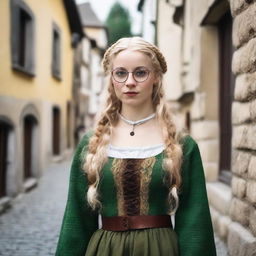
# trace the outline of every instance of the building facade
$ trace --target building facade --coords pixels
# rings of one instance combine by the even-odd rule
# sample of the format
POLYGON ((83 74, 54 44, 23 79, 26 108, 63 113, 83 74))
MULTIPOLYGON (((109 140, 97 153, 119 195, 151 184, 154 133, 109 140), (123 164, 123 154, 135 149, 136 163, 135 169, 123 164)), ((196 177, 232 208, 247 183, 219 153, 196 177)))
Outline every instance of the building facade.
MULTIPOLYGON (((163 52, 168 62, 168 71, 165 78, 164 84, 167 94, 167 98, 172 105, 173 110, 183 125, 187 128, 198 143, 203 161, 207 183, 207 188, 213 223, 216 234, 226 243, 230 256, 248 256, 256 255, 256 177, 255 173, 256 165, 255 157, 256 143, 255 121, 256 79, 255 73, 256 25, 255 15, 256 7, 255 1, 237 0, 200 0, 195 2, 190 0, 158 0, 156 11, 155 42, 163 52)), ((139 2, 145 5, 146 0, 139 2)))
POLYGON ((82 22, 83 30, 85 36, 81 44, 80 54, 77 55, 81 58, 80 73, 80 104, 80 112, 83 113, 83 117, 80 119, 80 123, 84 129, 80 134, 82 135, 84 131, 92 128, 96 114, 98 111, 101 103, 100 99, 105 86, 105 78, 101 64, 102 58, 107 46, 108 38, 108 34, 106 26, 99 20, 91 6, 90 3, 84 3, 79 5, 78 4, 78 8, 82 22))
POLYGON ((0 206, 4 206, 14 196, 35 186, 45 167, 50 161, 63 158, 66 151, 74 145, 73 132, 73 121, 74 115, 72 97, 73 61, 74 46, 82 39, 83 33, 77 10, 74 2, 66 0, 46 1, 20 0, 7 0, 0 2, 0 23, 2 28, 0 42, 1 47, 0 54, 1 59, 0 78, 1 82, 0 93, 0 206))

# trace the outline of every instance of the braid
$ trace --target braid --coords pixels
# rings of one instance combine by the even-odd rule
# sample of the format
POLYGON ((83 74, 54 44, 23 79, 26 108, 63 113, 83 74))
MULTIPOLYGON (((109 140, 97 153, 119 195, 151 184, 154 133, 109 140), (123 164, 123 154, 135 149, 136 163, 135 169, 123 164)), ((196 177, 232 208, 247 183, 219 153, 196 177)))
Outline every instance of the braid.
POLYGON ((170 214, 174 214, 177 208, 179 200, 178 195, 178 191, 180 187, 181 183, 181 177, 180 172, 182 156, 182 150, 179 142, 181 134, 179 130, 177 133, 176 127, 171 117, 170 113, 171 113, 168 107, 167 103, 164 98, 164 94, 162 84, 159 84, 153 88, 153 104, 155 105, 157 117, 158 118, 164 139, 165 147, 165 155, 163 163, 163 168, 167 174, 165 181, 167 185, 170 189, 169 192, 170 214))
POLYGON ((107 154, 106 148, 110 141, 111 131, 113 126, 117 123, 118 119, 118 112, 120 111, 121 105, 120 101, 117 98, 112 91, 113 91, 113 87, 109 85, 108 89, 109 95, 106 101, 107 104, 105 110, 101 115, 96 125, 94 133, 90 139, 89 142, 87 154, 84 155, 83 168, 87 176, 89 186, 87 196, 87 200, 90 206, 94 209, 101 208, 101 204, 98 198, 98 192, 97 190, 99 183, 102 169, 107 160, 107 154))
POLYGON ((167 72, 167 64, 165 59, 163 55, 156 46, 152 45, 148 47, 156 54, 156 55, 161 67, 161 70, 163 74, 167 72))
MULTIPOLYGON (((171 119, 170 113, 167 107, 167 104, 164 99, 164 94, 162 86, 162 80, 163 74, 167 72, 167 65, 164 56, 156 46, 146 41, 139 37, 133 37, 131 38, 122 38, 108 48, 103 57, 102 64, 105 74, 107 75, 111 69, 113 59, 121 50, 129 49, 142 52, 151 58, 153 67, 156 75, 158 76, 158 82, 153 86, 152 100, 162 131, 166 148, 163 166, 168 175, 166 180, 169 188, 169 199, 171 210, 175 211, 178 205, 178 201, 177 190, 180 186, 181 182, 180 170, 182 154, 181 146, 180 146, 176 137, 176 127, 174 123, 171 119)), ((87 199, 90 206, 94 209, 102 206, 98 198, 98 186, 100 181, 101 171, 107 160, 107 146, 109 143, 112 129, 117 123, 119 118, 118 115, 121 109, 121 101, 116 97, 111 78, 109 78, 108 91, 108 97, 106 101, 106 107, 97 123, 94 133, 89 142, 87 154, 84 157, 84 163, 83 168, 88 177, 89 187, 87 195, 87 199)))
POLYGON ((169 192, 170 214, 174 213, 178 206, 178 197, 177 193, 180 187, 181 183, 181 177, 180 172, 182 156, 182 150, 176 135, 176 129, 175 125, 171 119, 170 112, 167 107, 167 104, 163 98, 161 98, 157 107, 157 116, 162 128, 162 131, 166 148, 165 151, 165 157, 163 163, 163 169, 167 172, 167 176, 166 180, 167 184, 170 189, 169 192))

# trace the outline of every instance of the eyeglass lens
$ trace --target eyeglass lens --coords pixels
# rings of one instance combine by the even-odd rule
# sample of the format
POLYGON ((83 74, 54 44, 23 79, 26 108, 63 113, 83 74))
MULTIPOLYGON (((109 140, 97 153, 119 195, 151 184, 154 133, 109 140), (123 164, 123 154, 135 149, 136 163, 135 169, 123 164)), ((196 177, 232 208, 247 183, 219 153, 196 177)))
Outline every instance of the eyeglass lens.
POLYGON ((132 73, 133 77, 136 82, 143 82, 148 78, 149 74, 149 70, 148 70, 145 68, 137 68, 132 72, 128 72, 126 69, 122 68, 118 68, 112 71, 112 75, 115 81, 120 82, 120 83, 124 82, 128 79, 129 73, 132 73))

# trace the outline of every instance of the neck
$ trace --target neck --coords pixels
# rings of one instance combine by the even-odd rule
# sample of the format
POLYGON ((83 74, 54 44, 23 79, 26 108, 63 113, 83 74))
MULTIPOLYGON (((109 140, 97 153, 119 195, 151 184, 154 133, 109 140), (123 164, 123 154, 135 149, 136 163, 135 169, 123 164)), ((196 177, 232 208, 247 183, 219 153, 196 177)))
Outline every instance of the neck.
POLYGON ((120 114, 126 118, 127 119, 134 121, 136 121, 144 118, 147 117, 153 113, 154 113, 154 111, 153 106, 149 108, 143 108, 139 109, 134 107, 135 108, 128 106, 130 107, 124 106, 122 106, 122 109, 120 114))

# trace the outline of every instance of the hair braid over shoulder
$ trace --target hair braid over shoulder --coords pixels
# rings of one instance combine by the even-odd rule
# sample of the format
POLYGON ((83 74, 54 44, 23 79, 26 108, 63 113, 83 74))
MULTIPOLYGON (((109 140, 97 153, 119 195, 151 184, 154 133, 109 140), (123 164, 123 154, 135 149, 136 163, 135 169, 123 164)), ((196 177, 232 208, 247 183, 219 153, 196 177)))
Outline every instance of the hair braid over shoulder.
MULTIPOLYGON (((120 52, 126 49, 142 52, 151 58, 154 70, 158 78, 158 83, 153 86, 152 102, 155 109, 158 120, 161 127, 165 145, 163 168, 167 173, 167 177, 166 181, 169 188, 170 211, 174 212, 178 205, 178 200, 177 191, 180 187, 181 181, 180 171, 182 155, 182 150, 177 137, 176 127, 171 117, 171 113, 164 98, 164 93, 162 83, 163 74, 167 71, 167 65, 164 57, 158 48, 139 37, 134 37, 130 38, 123 38, 119 40, 114 44, 108 48, 104 55, 102 63, 105 74, 109 75, 111 71, 113 58, 120 52)), ((115 94, 110 76, 109 76, 108 89, 108 97, 106 103, 106 107, 98 121, 94 133, 89 142, 87 154, 85 156, 83 167, 88 177, 89 187, 87 195, 88 202, 93 209, 102 207, 101 206, 97 189, 99 184, 101 174, 101 170, 107 160, 107 147, 110 141, 112 130, 116 125, 119 118, 118 114, 121 109, 121 103, 115 94)))

